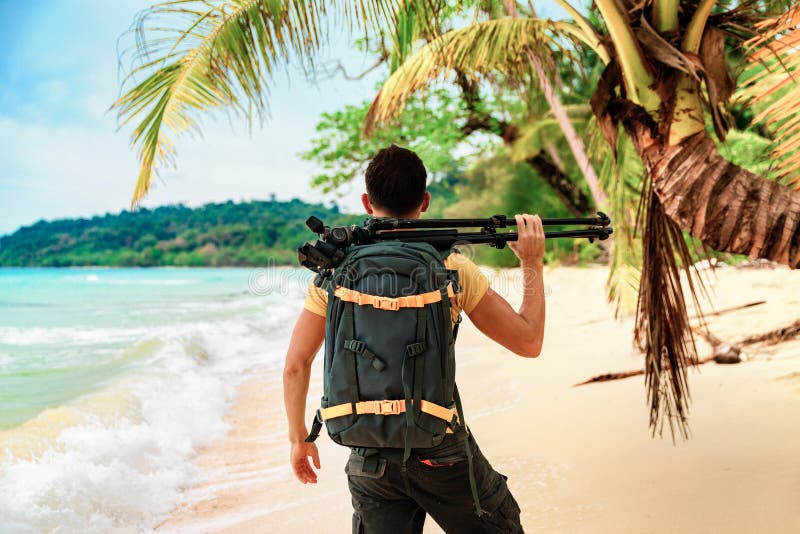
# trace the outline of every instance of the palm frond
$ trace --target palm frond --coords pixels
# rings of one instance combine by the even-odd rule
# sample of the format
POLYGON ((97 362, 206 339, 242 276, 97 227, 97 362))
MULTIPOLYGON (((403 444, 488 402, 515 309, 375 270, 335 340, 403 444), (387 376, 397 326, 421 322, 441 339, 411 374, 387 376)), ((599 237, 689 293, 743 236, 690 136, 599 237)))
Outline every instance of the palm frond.
POLYGON ((635 340, 645 356, 645 380, 652 432, 661 435, 666 424, 672 436, 688 436, 687 416, 690 397, 687 380, 687 367, 697 361, 696 349, 689 324, 684 295, 684 284, 688 285, 688 292, 699 310, 698 293, 705 294, 703 285, 692 265, 691 253, 681 231, 665 213, 646 176, 644 166, 628 136, 617 137, 616 158, 611 158, 610 149, 596 125, 590 123, 588 129, 592 135, 591 149, 600 160, 600 179, 609 199, 609 208, 614 225, 614 239, 607 287, 609 301, 614 303, 617 316, 636 311, 635 340))
POLYGON ((226 1, 172 0, 143 11, 138 17, 132 67, 123 84, 124 93, 112 106, 118 113, 120 126, 135 122, 131 143, 138 148, 140 166, 132 201, 134 207, 148 191, 154 175, 162 165, 172 162, 175 154, 174 136, 197 129, 197 114, 216 108, 228 108, 240 113, 246 120, 263 119, 267 111, 268 83, 276 68, 294 58, 313 64, 314 55, 324 42, 326 17, 330 11, 341 12, 346 24, 362 23, 364 28, 380 26, 392 20, 402 0, 362 0, 357 2, 313 0, 280 1, 276 0, 232 0, 226 1))
POLYGON ((415 43, 421 39, 429 40, 441 34, 442 18, 447 19, 464 9, 466 3, 458 0, 450 4, 428 0, 406 0, 399 3, 390 33, 392 46, 389 52, 389 62, 390 72, 394 72, 406 59, 413 51, 415 43))
MULTIPOLYGON (((527 117, 527 122, 519 128, 519 133, 510 148, 509 155, 512 161, 517 162, 526 160, 537 155, 557 138, 563 135, 558 121, 550 112, 527 117)), ((585 124, 591 115, 591 108, 587 105, 570 105, 564 107, 571 122, 579 126, 585 124)))
POLYGON ((405 60, 412 50, 414 42, 419 36, 419 27, 417 23, 417 15, 414 4, 411 3, 403 7, 398 14, 394 32, 392 36, 392 47, 390 55, 390 72, 394 72, 405 60))
POLYGON ((572 23, 529 18, 521 19, 504 18, 473 23, 466 27, 448 32, 428 43, 409 58, 389 78, 383 85, 368 113, 364 128, 365 132, 370 133, 377 124, 389 121, 400 113, 410 95, 422 89, 430 82, 446 72, 455 71, 474 76, 500 72, 509 78, 521 80, 530 74, 531 69, 528 53, 540 59, 550 73, 553 68, 553 50, 558 49, 568 54, 560 39, 583 40, 583 31, 572 23))
POLYGON ((754 120, 765 124, 774 135, 772 157, 777 163, 776 168, 781 180, 788 185, 793 185, 795 189, 800 189, 800 4, 796 4, 781 16, 763 21, 757 25, 758 35, 749 41, 748 69, 745 73, 745 83, 739 97, 761 107, 754 120))
POLYGON ((610 61, 608 49, 596 27, 584 16, 570 4, 565 0, 555 0, 573 19, 578 27, 582 30, 590 46, 597 54, 603 63, 607 65, 610 61))
POLYGON ((614 236, 609 268, 609 273, 606 284, 608 301, 613 304, 616 317, 632 314, 636 308, 642 265, 642 249, 641 236, 637 230, 636 220, 637 208, 641 194, 644 172, 644 167, 629 138, 625 136, 618 138, 615 159, 611 153, 612 149, 605 140, 600 131, 594 118, 587 128, 592 133, 590 149, 598 163, 600 184, 608 196, 608 209, 614 224, 614 236))
POLYGON ((698 290, 705 291, 701 280, 693 266, 691 253, 681 230, 667 214, 651 183, 644 186, 637 227, 642 227, 642 269, 636 315, 635 341, 645 354, 645 378, 650 414, 650 424, 653 434, 663 434, 664 423, 668 424, 673 441, 677 433, 687 439, 689 430, 687 421, 690 398, 687 377, 687 366, 696 365, 698 358, 685 301, 681 271, 685 272, 685 280, 696 310, 700 310, 698 290))

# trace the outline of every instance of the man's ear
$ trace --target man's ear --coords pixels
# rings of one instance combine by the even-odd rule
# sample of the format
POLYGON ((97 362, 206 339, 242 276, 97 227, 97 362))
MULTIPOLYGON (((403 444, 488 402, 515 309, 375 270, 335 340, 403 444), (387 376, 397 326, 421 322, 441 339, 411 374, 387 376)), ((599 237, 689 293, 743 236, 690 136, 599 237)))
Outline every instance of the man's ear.
POLYGON ((430 202, 431 197, 429 191, 425 191, 423 200, 420 208, 420 212, 425 212, 429 208, 430 202))
POLYGON ((373 209, 369 200, 368 194, 364 193, 361 196, 361 198, 362 204, 367 214, 372 215, 373 213, 373 209))

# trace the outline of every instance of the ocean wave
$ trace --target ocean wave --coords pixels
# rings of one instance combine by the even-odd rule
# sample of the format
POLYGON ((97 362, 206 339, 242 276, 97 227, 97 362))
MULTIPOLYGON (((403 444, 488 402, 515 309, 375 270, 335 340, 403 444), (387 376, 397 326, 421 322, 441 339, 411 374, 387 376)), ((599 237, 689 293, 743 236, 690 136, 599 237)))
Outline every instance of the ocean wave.
POLYGON ((149 318, 162 316, 170 318, 163 325, 145 325, 125 327, 115 326, 104 327, 92 326, 64 326, 42 327, 0 326, 0 345, 22 346, 45 345, 101 345, 131 343, 147 337, 168 337, 177 332, 188 332, 206 329, 209 323, 228 322, 232 324, 242 321, 261 324, 266 327, 280 323, 297 314, 302 304, 296 295, 275 295, 268 298, 249 295, 208 300, 184 300, 173 303, 143 303, 124 312, 128 317, 149 318))
POLYGON ((116 327, 108 328, 54 327, 7 327, 0 327, 0 344, 24 346, 31 345, 69 344, 78 345, 89 345, 118 342, 132 341, 144 336, 151 330, 145 327, 133 328, 120 328, 116 327))
POLYGON ((196 450, 226 433, 225 414, 237 386, 256 368, 279 366, 284 355, 292 319, 297 315, 301 302, 296 298, 255 299, 255 304, 218 319, 210 319, 146 328, 0 328, 0 343, 84 342, 94 343, 112 336, 127 343, 113 355, 124 371, 105 383, 103 388, 61 406, 45 410, 22 425, 0 433, 0 532, 79 532, 150 531, 181 499, 180 489, 194 482, 198 474, 190 461, 196 450))
POLYGON ((192 481, 196 473, 189 459, 196 449, 223 435, 226 429, 223 417, 232 392, 231 386, 218 379, 191 372, 167 380, 151 377, 130 385, 118 384, 114 389, 87 398, 73 406, 45 411, 32 422, 5 434, 3 443, 7 460, 0 468, 0 532, 24 524, 36 531, 80 532, 151 529, 178 501, 180 487, 192 481))
POLYGON ((131 286, 180 286, 196 284, 200 281, 193 279, 174 279, 170 278, 160 279, 141 279, 131 278, 125 279, 113 277, 114 278, 105 278, 95 274, 86 274, 84 280, 87 282, 95 284, 106 285, 131 286))

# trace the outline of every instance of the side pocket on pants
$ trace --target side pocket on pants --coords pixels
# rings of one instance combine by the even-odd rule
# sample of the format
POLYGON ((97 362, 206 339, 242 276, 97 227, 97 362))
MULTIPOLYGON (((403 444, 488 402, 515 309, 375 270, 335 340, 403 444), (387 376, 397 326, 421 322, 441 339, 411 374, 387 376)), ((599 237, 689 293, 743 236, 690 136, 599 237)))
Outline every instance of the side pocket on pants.
POLYGON ((374 479, 378 479, 382 478, 386 470, 387 462, 386 458, 380 458, 373 456, 366 457, 358 455, 357 453, 351 453, 345 468, 345 472, 350 476, 363 477, 374 479))
POLYGON ((481 497, 481 502, 482 506, 487 513, 482 516, 484 520, 492 529, 490 532, 504 533, 523 533, 520 521, 520 509, 515 499, 508 488, 506 483, 507 477, 497 472, 497 481, 492 490, 485 498, 481 497))

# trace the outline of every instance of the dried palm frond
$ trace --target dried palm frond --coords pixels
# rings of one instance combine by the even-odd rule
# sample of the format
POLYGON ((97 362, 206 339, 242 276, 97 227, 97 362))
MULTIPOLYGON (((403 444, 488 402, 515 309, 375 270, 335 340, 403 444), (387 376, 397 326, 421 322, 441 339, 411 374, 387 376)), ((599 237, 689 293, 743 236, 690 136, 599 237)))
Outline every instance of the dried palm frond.
POLYGON ((650 411, 650 425, 653 433, 661 435, 666 421, 673 439, 678 432, 684 438, 688 437, 687 419, 690 396, 687 380, 687 365, 696 365, 698 359, 685 302, 681 271, 685 272, 689 290, 696 309, 700 310, 695 284, 692 279, 692 257, 680 228, 668 217, 651 184, 643 192, 639 224, 643 226, 642 239, 643 243, 642 270, 636 316, 635 340, 645 355, 645 380, 650 411))
POLYGON ((758 35, 747 42, 750 52, 748 56, 748 68, 745 74, 745 84, 740 97, 760 107, 754 120, 765 124, 774 134, 773 157, 777 162, 777 170, 784 183, 800 190, 800 4, 796 4, 781 16, 763 21, 756 25, 758 35))

